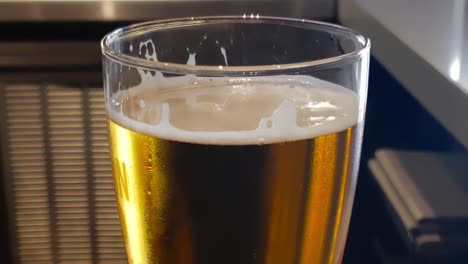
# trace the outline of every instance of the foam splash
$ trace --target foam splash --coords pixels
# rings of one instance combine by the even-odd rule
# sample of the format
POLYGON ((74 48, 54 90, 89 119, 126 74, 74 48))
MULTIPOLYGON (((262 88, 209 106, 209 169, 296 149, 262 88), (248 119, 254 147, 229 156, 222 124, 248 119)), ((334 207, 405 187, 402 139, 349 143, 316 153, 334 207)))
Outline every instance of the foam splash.
MULTIPOLYGON (((278 76, 260 77, 252 76, 239 78, 221 77, 206 78, 193 75, 166 77, 160 72, 152 73, 146 70, 137 69, 142 81, 135 87, 120 91, 113 95, 109 109, 109 115, 112 120, 122 126, 138 132, 170 140, 206 144, 236 145, 253 144, 265 144, 311 138, 344 130, 358 123, 359 104, 358 96, 350 90, 332 83, 308 76, 278 76)), ((149 39, 138 44, 139 55, 149 60, 158 61, 155 42, 149 39)), ((196 53, 188 51, 187 65, 196 65, 196 53)), ((219 48, 224 60, 224 65, 228 65, 226 50, 223 46, 219 48)))
POLYGON ((190 65, 195 66, 196 64, 196 53, 193 53, 189 52, 188 48, 187 51, 189 54, 188 61, 187 59, 186 65, 190 65))
POLYGON ((224 47, 220 47, 220 51, 223 56, 224 60, 226 66, 228 66, 228 64, 226 50, 224 47))
MULTIPOLYGON (((145 41, 139 43, 139 48, 138 52, 140 56, 142 55, 148 60, 152 60, 158 62, 158 58, 155 44, 154 44, 153 40, 149 39, 145 41), (145 47, 144 51, 145 50, 144 54, 142 54, 143 50, 145 47)), ((156 71, 154 77, 153 76, 150 71, 145 70, 141 69, 137 69, 138 72, 141 78, 142 85, 146 85, 152 82, 154 82, 154 78, 165 78, 161 72, 156 71)))

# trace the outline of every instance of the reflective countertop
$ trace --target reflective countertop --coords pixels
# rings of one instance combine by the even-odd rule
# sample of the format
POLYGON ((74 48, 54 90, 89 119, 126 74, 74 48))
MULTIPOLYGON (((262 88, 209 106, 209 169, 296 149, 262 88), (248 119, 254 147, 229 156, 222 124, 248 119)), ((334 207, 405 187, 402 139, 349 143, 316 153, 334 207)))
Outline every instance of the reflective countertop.
POLYGON ((468 21, 467 17, 468 3, 464 0, 449 0, 445 1, 435 0, 343 0, 338 2, 338 18, 345 25, 353 28, 370 37, 372 45, 371 50, 376 59, 386 67, 430 113, 456 137, 468 149, 468 120, 466 116, 468 112, 468 21))
POLYGON ((33 22, 70 21, 74 22, 89 21, 135 21, 192 16, 227 15, 255 14, 273 16, 284 16, 300 18, 310 18, 328 20, 335 18, 336 8, 336 0, 0 0, 0 22, 33 22))

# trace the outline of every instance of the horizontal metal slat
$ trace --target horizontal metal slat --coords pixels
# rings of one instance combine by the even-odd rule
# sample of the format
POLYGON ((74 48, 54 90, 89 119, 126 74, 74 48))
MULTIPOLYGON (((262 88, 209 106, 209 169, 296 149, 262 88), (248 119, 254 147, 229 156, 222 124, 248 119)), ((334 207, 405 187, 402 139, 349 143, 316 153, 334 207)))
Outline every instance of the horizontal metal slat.
POLYGON ((57 218, 56 221, 56 228, 60 229, 61 228, 67 228, 73 226, 88 226, 89 228, 90 220, 87 218, 79 217, 81 218, 57 218))
POLYGON ((85 166, 86 164, 86 157, 85 153, 82 153, 77 152, 73 153, 66 153, 59 155, 52 155, 51 163, 53 166, 53 168, 57 167, 66 166, 85 166))
POLYGON ((47 186, 46 186, 42 184, 38 185, 15 185, 13 189, 18 192, 23 191, 38 191, 47 190, 47 186))
POLYGON ((72 197, 74 196, 69 197, 65 197, 61 196, 56 202, 55 200, 55 205, 58 207, 72 207, 76 205, 81 206, 82 203, 87 203, 87 202, 89 198, 86 196, 82 196, 72 197))
POLYGON ((111 231, 116 233, 116 234, 121 232, 121 230, 120 226, 114 225, 115 226, 109 225, 110 226, 104 225, 96 225, 96 230, 105 231, 111 231))
POLYGON ((25 92, 36 91, 40 88, 39 85, 35 84, 7 84, 6 86, 5 84, 4 90, 9 93, 20 93, 25 92))
POLYGON ((61 104, 54 103, 48 106, 49 111, 53 112, 54 111, 74 111, 72 112, 78 114, 76 115, 82 114, 82 107, 81 103, 77 103, 61 104))
MULTIPOLYGON (((19 155, 24 154, 44 154, 44 150, 39 148, 34 149, 24 148, 11 148, 10 146, 10 153, 14 155, 17 154, 19 155)), ((27 170, 27 168, 23 168, 26 170, 27 170)))
POLYGON ((69 254, 65 255, 58 255, 57 258, 58 259, 57 261, 61 264, 78 264, 76 263, 83 264, 93 264, 91 257, 88 255, 83 255, 77 256, 74 254, 70 255, 69 254))
POLYGON ((25 167, 25 165, 18 161, 15 161, 11 163, 10 167, 11 171, 14 176, 19 178, 24 177, 45 177, 45 173, 46 167, 45 169, 45 164, 42 165, 38 164, 33 165, 29 167, 25 167))
POLYGON ((32 141, 14 142, 10 141, 10 147, 18 149, 19 148, 25 148, 29 149, 36 148, 44 148, 45 146, 44 142, 42 141, 32 141))
MULTIPOLYGON (((50 258, 51 252, 39 252, 35 254, 33 253, 28 253, 27 252, 20 254, 21 258, 22 259, 26 259, 30 261, 29 263, 36 263, 33 259, 45 260, 50 258)), ((27 263, 28 263, 28 262, 24 262, 27 263)))
POLYGON ((120 235, 109 236, 101 235, 96 237, 96 241, 99 243, 106 243, 110 242, 119 243, 123 243, 122 236, 121 232, 120 235))
MULTIPOLYGON (((69 224, 67 225, 63 225, 57 226, 58 236, 61 237, 64 235, 66 236, 70 233, 75 232, 83 232, 89 234, 90 229, 89 225, 89 221, 88 223, 79 225, 73 225, 69 224)), ((89 236, 84 236, 84 238, 91 239, 89 236)))
POLYGON ((82 172, 84 171, 80 171, 58 170, 54 170, 54 178, 59 181, 62 179, 66 179, 81 178, 86 174, 82 172))
POLYGON ((108 135, 108 131, 106 126, 101 126, 103 127, 93 128, 91 129, 91 133, 95 135, 99 135, 97 134, 104 135, 108 135))
POLYGON ((55 218, 58 220, 71 219, 75 220, 78 219, 82 219, 87 220, 89 216, 78 213, 68 213, 66 214, 56 214, 55 218))
MULTIPOLYGON (((18 250, 18 254, 22 260, 27 259, 38 258, 36 259, 41 260, 50 259, 52 256, 52 250, 49 248, 34 248, 34 244, 30 244, 18 250)), ((24 262, 19 262, 22 263, 24 262)))
POLYGON ((21 137, 38 136, 42 138, 39 140, 44 140, 44 135, 42 129, 42 125, 34 125, 14 124, 10 124, 7 126, 8 138, 9 142, 17 142, 16 140, 12 140, 12 138, 17 137, 18 141, 21 137))
POLYGON ((107 219, 96 219, 96 225, 104 225, 115 226, 119 226, 120 228, 120 222, 119 220, 107 219))
POLYGON ((49 93, 48 102, 50 104, 57 104, 76 103, 81 103, 81 96, 79 93, 75 95, 50 95, 49 93))
POLYGON ((49 237, 42 237, 36 236, 32 236, 30 237, 20 237, 17 239, 19 244, 25 245, 28 244, 47 243, 49 243, 51 242, 51 238, 49 237))
POLYGON ((19 130, 15 132, 10 129, 8 129, 8 136, 7 141, 9 146, 15 146, 16 144, 27 143, 37 143, 44 144, 44 138, 45 140, 44 134, 41 130, 33 129, 25 129, 19 130))
POLYGON ((58 147, 71 148, 84 149, 85 145, 86 146, 85 142, 75 141, 67 141, 69 140, 63 141, 59 141, 51 140, 50 142, 50 146, 53 148, 60 148, 58 147))
POLYGON ((83 190, 56 190, 56 196, 70 197, 77 196, 86 196, 87 194, 87 192, 83 190))
POLYGON ((40 104, 41 100, 40 102, 39 92, 36 98, 33 97, 24 97, 20 95, 15 95, 7 94, 6 96, 7 100, 6 104, 7 108, 7 111, 9 111, 13 108, 10 108, 11 105, 14 105, 19 106, 17 105, 23 106, 35 104, 40 104))
POLYGON ((41 161, 45 163, 45 153, 41 154, 32 154, 12 155, 10 156, 10 160, 11 164, 17 164, 17 162, 29 161, 34 162, 41 161))
POLYGON ((41 177, 33 178, 29 177, 31 178, 16 178, 14 181, 14 185, 45 185, 47 184, 47 180, 45 177, 41 177))
POLYGON ((60 252, 60 250, 57 254, 57 259, 59 263, 68 264, 68 263, 73 264, 77 263, 78 260, 80 264, 84 262, 91 262, 92 257, 91 252, 60 252))
POLYGON ((96 208, 96 210, 98 213, 117 213, 117 211, 115 207, 100 207, 96 208))
POLYGON ((107 201, 115 202, 116 201, 115 194, 114 195, 104 196, 94 197, 96 198, 93 200, 98 201, 104 202, 107 201))
POLYGON ((115 213, 101 213, 97 212, 96 214, 96 218, 99 219, 110 219, 119 220, 117 209, 115 213))
POLYGON ((71 148, 64 146, 61 146, 57 147, 51 147, 51 150, 55 155, 70 154, 85 153, 86 151, 87 150, 83 147, 77 147, 71 148))
POLYGON ((88 208, 73 207, 71 208, 60 207, 56 208, 55 212, 57 215, 61 215, 68 216, 68 214, 74 215, 79 214, 88 214, 89 212, 88 208))
POLYGON ((81 133, 81 130, 83 126, 83 124, 77 123, 65 123, 67 124, 59 123, 52 123, 49 125, 49 129, 54 130, 59 130, 57 131, 66 130, 72 131, 75 133, 81 133))
MULTIPOLYGON (((95 123, 101 122, 105 124, 106 120, 107 122, 107 116, 105 114, 99 115, 91 115, 89 116, 89 120, 92 121, 97 122, 95 123)), ((104 111, 105 109, 100 107, 92 110, 96 110, 100 109, 104 111)))
POLYGON ((73 103, 61 104, 55 103, 47 106, 48 114, 48 116, 55 117, 58 115, 79 116, 83 115, 84 113, 84 109, 81 102, 76 102, 78 103, 73 103))
POLYGON ((31 197, 44 196, 48 196, 49 194, 47 190, 34 190, 36 191, 20 192, 16 192, 15 195, 17 197, 31 197))
POLYGON ((105 107, 105 103, 104 98, 93 98, 89 100, 89 104, 91 108, 97 109, 101 108, 99 109, 104 109, 105 107))
POLYGON ((114 188, 113 184, 95 184, 96 188, 100 190, 109 190, 113 192, 114 192, 114 188))
POLYGON ((79 115, 73 116, 71 115, 67 117, 53 117, 48 119, 49 124, 53 126, 65 125, 72 124, 80 124, 82 128, 84 126, 83 121, 79 115))
POLYGON ((77 111, 73 110, 74 111, 54 111, 48 112, 48 117, 52 119, 53 118, 62 118, 75 117, 79 116, 80 115, 78 114, 83 112, 81 110, 77 111))
POLYGON ((99 250, 99 254, 103 254, 101 255, 108 254, 120 254, 124 255, 125 253, 124 248, 122 247, 112 248, 114 247, 111 247, 107 248, 100 248, 99 250))
POLYGON ((59 246, 57 250, 59 255, 60 254, 91 254, 91 248, 64 248, 59 246))
POLYGON ((47 205, 48 207, 49 198, 45 195, 43 196, 39 196, 21 197, 17 197, 16 202, 15 200, 15 205, 17 208, 20 207, 24 206, 25 207, 32 206, 36 207, 35 206, 47 205))
POLYGON ((88 181, 87 178, 83 177, 85 175, 81 175, 78 177, 65 177, 55 178, 54 180, 54 184, 56 184, 58 186, 62 184, 72 184, 70 185, 81 184, 79 185, 87 184, 88 181))
POLYGON ((121 240, 117 240, 119 241, 105 241, 97 242, 97 247, 102 249, 109 248, 123 248, 124 246, 124 242, 121 240))
POLYGON ((29 115, 27 116, 15 116, 9 117, 8 123, 13 124, 23 124, 21 123, 28 124, 42 124, 42 120, 40 115, 34 116, 29 115))
POLYGON ((72 237, 64 237, 58 236, 57 238, 57 242, 60 243, 90 243, 91 238, 90 236, 72 237))
POLYGON ((22 202, 16 201, 15 205, 18 212, 23 212, 31 214, 36 213, 36 211, 42 210, 45 208, 49 208, 49 206, 47 202, 42 201, 22 202))
POLYGON ((113 181, 112 176, 111 174, 107 174, 108 177, 105 177, 93 175, 93 180, 95 184, 109 184, 113 186, 113 181))
MULTIPOLYGON (((87 191, 87 189, 88 189, 86 185, 84 187, 82 183, 78 188, 77 185, 79 184, 54 184, 55 189, 59 189, 62 191, 87 191)), ((69 194, 63 194, 61 195, 55 195, 56 198, 55 199, 56 201, 61 200, 62 196, 64 197, 68 197, 71 195, 69 194)), ((85 194, 86 196, 88 195, 86 194, 85 194)))
POLYGON ((96 230, 96 232, 97 236, 104 237, 111 237, 120 238, 120 240, 122 236, 120 231, 110 231, 100 230, 96 230))
POLYGON ((99 264, 128 264, 128 262, 125 256, 125 259, 119 255, 120 256, 114 256, 112 257, 116 259, 111 259, 104 256, 103 257, 99 257, 99 264))
POLYGON ((51 249, 51 245, 49 244, 36 244, 32 245, 27 245, 26 247, 21 245, 17 248, 20 250, 21 253, 21 250, 25 250, 25 251, 29 249, 42 249, 46 250, 51 249))
POLYGON ((101 117, 97 118, 91 118, 89 122, 90 127, 91 131, 98 129, 107 129, 107 120, 103 115, 102 119, 101 117))
POLYGON ((18 111, 39 111, 43 108, 42 107, 39 103, 40 103, 38 99, 36 103, 36 101, 30 102, 31 103, 21 101, 17 103, 16 103, 9 101, 7 105, 7 112, 18 111))
POLYGON ((83 89, 81 87, 75 86, 64 86, 57 84, 48 84, 47 87, 48 96, 61 96, 65 95, 72 96, 77 96, 81 95, 83 89))
POLYGON ((62 249, 84 249, 86 250, 91 249, 91 245, 89 243, 83 242, 63 242, 59 244, 59 247, 62 249))
POLYGON ((89 114, 92 115, 106 115, 106 113, 105 109, 96 108, 94 109, 90 109, 89 114))
POLYGON ((93 98, 104 98, 104 91, 103 87, 91 87, 87 89, 88 91, 88 95, 93 98))
POLYGON ((100 151, 107 149, 108 149, 109 146, 107 142, 102 140, 100 141, 92 141, 92 148, 98 150, 102 150, 100 151), (100 149, 101 148, 103 149, 100 149))
POLYGON ((106 162, 109 164, 111 164, 110 154, 110 150, 109 147, 101 147, 97 148, 92 148, 92 151, 91 156, 93 160, 99 161, 106 162))
POLYGON ((49 221, 48 209, 44 209, 46 210, 40 212, 36 211, 35 213, 30 213, 26 211, 20 212, 17 211, 16 218, 16 220, 18 224, 23 223, 25 227, 26 226, 34 226, 38 225, 39 226, 43 226, 37 222, 44 221, 49 221))
POLYGON ((36 225, 35 221, 48 221, 49 219, 49 209, 48 207, 45 207, 41 208, 33 208, 35 209, 28 208, 16 209, 16 217, 17 223, 24 223, 24 226, 27 226, 29 222, 32 225, 36 225))
POLYGON ((46 226, 18 226, 17 229, 18 233, 31 233, 33 234, 37 232, 44 232, 49 233, 50 231, 50 226, 48 225, 44 225, 46 226))
POLYGON ((21 111, 10 111, 12 110, 7 111, 6 115, 7 117, 12 119, 23 118, 36 118, 41 117, 40 112, 38 111, 26 110, 22 109, 21 111))
POLYGON ((18 238, 21 239, 32 238, 30 237, 37 238, 48 238, 50 237, 50 233, 48 232, 29 232, 27 233, 19 233, 18 238))
POLYGON ((91 138, 91 142, 106 142, 107 144, 108 138, 107 134, 99 134, 93 133, 90 138, 91 138))
POLYGON ((89 237, 90 234, 89 231, 68 231, 67 233, 63 234, 57 234, 57 236, 70 238, 83 237, 89 237))
POLYGON ((98 178, 112 178, 112 170, 110 164, 108 165, 110 166, 95 166, 93 169, 93 177, 98 178))
POLYGON ((105 177, 112 178, 112 170, 111 165, 110 158, 109 156, 109 160, 107 164, 92 164, 93 177, 97 177, 95 178, 101 177, 105 177))
POLYGON ((25 227, 27 226, 31 227, 36 226, 46 226, 50 225, 48 215, 43 217, 45 219, 37 220, 25 219, 17 218, 16 221, 16 225, 25 227))
POLYGON ((107 158, 94 158, 91 164, 93 167, 94 168, 106 169, 110 169, 110 166, 111 162, 109 156, 105 157, 107 158))
POLYGON ((36 257, 38 256, 20 256, 22 263, 29 264, 29 263, 34 264, 48 264, 52 263, 52 257, 50 256, 36 257))
POLYGON ((85 139, 84 131, 77 131, 77 133, 75 134, 58 134, 50 135, 50 140, 53 141, 84 141, 85 139))

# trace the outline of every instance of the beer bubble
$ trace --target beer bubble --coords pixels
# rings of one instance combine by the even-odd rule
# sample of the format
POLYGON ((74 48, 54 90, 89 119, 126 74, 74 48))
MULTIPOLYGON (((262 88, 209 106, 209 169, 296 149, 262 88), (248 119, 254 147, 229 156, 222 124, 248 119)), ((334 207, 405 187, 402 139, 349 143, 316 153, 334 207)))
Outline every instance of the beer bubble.
POLYGON ((257 142, 258 145, 263 145, 265 141, 265 139, 263 138, 259 138, 257 142))

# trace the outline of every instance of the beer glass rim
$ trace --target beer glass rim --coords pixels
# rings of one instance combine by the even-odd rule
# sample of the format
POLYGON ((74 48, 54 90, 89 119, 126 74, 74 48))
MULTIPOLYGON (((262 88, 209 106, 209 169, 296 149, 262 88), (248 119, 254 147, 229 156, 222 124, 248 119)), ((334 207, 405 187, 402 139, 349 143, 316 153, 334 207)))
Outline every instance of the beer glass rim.
POLYGON ((103 56, 118 63, 128 66, 149 70, 182 75, 187 74, 221 76, 254 74, 257 75, 274 75, 280 73, 308 71, 318 68, 327 68, 336 67, 343 64, 348 64, 360 59, 368 53, 370 49, 370 39, 351 29, 334 24, 320 21, 303 19, 254 15, 248 16, 244 15, 242 16, 218 16, 190 17, 171 19, 157 20, 134 24, 116 29, 105 35, 101 41, 101 49, 103 56), (111 44, 125 37, 137 36, 148 32, 174 28, 177 28, 223 23, 267 23, 290 26, 314 26, 321 31, 326 32, 334 32, 342 35, 360 45, 351 51, 343 54, 328 57, 320 59, 282 64, 275 64, 240 66, 191 65, 169 62, 149 60, 122 53, 112 47, 111 44))

